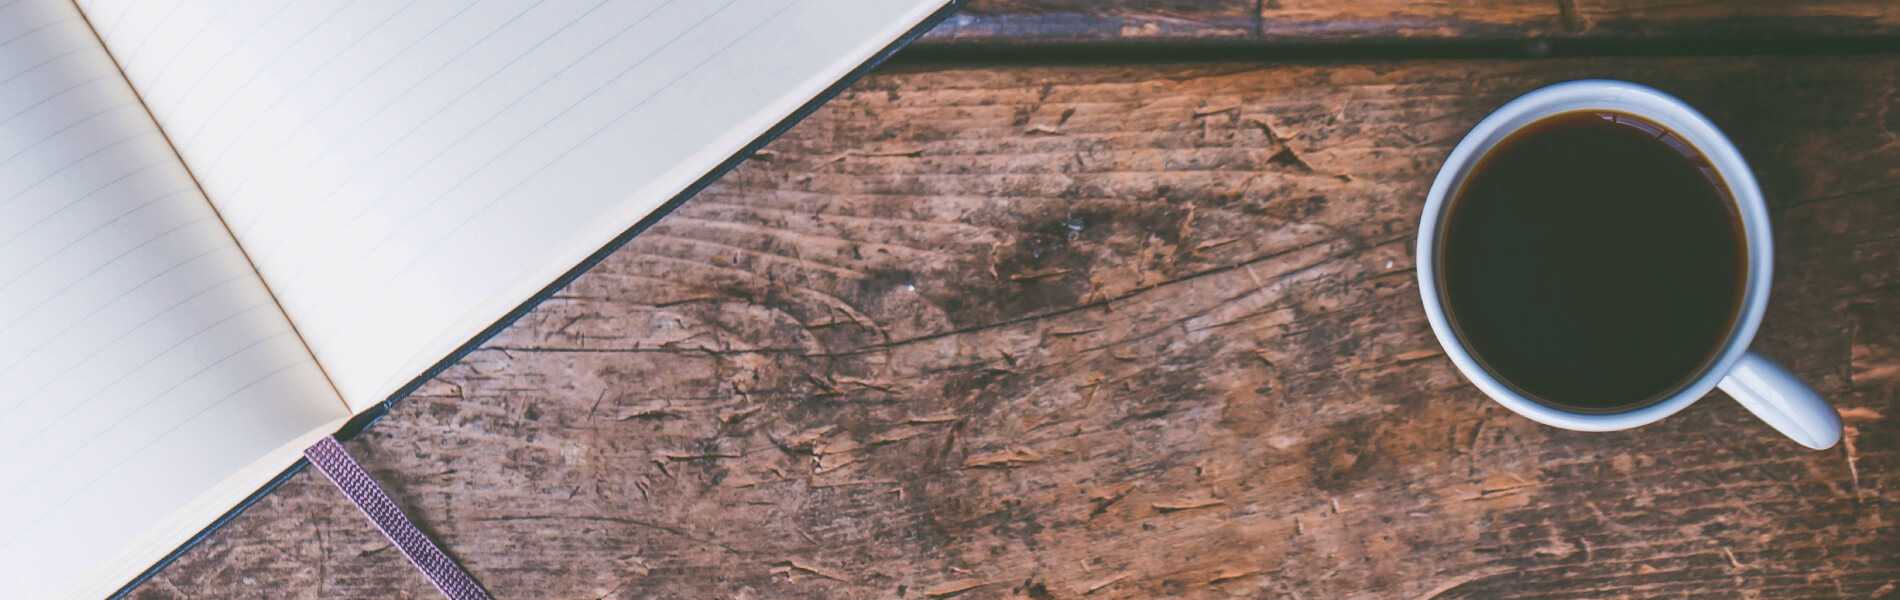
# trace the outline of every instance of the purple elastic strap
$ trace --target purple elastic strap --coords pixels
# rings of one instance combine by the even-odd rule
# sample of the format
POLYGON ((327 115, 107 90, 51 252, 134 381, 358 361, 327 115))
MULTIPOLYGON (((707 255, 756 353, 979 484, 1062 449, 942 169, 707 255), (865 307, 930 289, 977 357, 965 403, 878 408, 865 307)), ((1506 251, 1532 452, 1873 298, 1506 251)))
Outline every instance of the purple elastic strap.
POLYGON ((445 596, 453 600, 491 600, 489 596, 478 583, 412 522, 369 475, 333 437, 326 437, 304 451, 305 456, 340 489, 430 582, 445 596))

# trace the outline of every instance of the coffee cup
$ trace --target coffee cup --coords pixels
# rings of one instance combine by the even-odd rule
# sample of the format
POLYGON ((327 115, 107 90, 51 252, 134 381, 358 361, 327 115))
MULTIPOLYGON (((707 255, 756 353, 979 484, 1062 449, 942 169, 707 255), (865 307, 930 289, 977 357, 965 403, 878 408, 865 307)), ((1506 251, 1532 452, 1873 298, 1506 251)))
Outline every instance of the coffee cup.
MULTIPOLYGON (((1612 80, 1579 80, 1543 87, 1509 102, 1479 122, 1454 148, 1431 185, 1420 224, 1416 256, 1417 272, 1424 308, 1435 336, 1459 372, 1485 394, 1512 411, 1546 425, 1578 431, 1611 431, 1640 427, 1674 414, 1719 388, 1773 428, 1808 448, 1829 449, 1842 435, 1838 413, 1808 385, 1782 365, 1750 350, 1766 309, 1771 283, 1773 252, 1769 214, 1753 172, 1729 139, 1706 117, 1681 100, 1647 86, 1612 80), (1451 311, 1445 261, 1448 215, 1463 185, 1489 153, 1520 130, 1558 116, 1582 111, 1633 116, 1658 126, 1699 153, 1708 172, 1726 191, 1739 227, 1739 299, 1732 318, 1707 357, 1680 374, 1679 382, 1639 402, 1632 398, 1628 409, 1580 410, 1541 397, 1501 375, 1462 331, 1451 311)), ((1617 372, 1599 372, 1588 377, 1617 378, 1617 372)))

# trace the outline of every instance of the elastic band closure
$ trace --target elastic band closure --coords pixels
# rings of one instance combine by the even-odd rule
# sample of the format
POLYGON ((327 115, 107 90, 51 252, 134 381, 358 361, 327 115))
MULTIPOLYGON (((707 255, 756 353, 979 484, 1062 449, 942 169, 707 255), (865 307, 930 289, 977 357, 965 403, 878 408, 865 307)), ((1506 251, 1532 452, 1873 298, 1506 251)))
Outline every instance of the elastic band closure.
POLYGON ((483 588, 409 519, 384 491, 333 437, 326 437, 304 451, 304 455, 356 506, 443 595, 452 600, 492 600, 483 588))

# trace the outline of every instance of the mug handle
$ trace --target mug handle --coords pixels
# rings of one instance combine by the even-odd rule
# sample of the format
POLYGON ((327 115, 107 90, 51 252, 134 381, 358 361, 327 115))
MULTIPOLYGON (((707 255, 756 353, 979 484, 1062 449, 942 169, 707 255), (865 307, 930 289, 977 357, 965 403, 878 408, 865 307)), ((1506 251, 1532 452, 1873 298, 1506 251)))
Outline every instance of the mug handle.
POLYGON ((1718 382, 1717 386, 1770 426, 1805 446, 1819 451, 1832 447, 1842 436, 1841 420, 1836 410, 1793 373, 1775 361, 1753 351, 1748 351, 1729 373, 1718 382))

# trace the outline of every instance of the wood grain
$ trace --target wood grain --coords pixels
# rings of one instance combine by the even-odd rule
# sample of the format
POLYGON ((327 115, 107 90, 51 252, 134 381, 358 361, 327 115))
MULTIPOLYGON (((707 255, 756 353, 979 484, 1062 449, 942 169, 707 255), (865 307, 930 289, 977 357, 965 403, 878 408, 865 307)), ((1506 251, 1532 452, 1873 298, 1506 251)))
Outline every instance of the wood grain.
MULTIPOLYGON (((349 448, 500 598, 1144 598, 1148 597, 1449 598, 1878 598, 1900 587, 1900 405, 1900 111, 1894 110, 1900 57, 1757 58, 895 70, 865 80, 415 395, 349 448), (1410 246, 1426 186, 1452 142, 1494 106, 1544 83, 1597 75, 1655 83, 1706 110, 1755 164, 1773 208, 1779 264, 1774 298, 1758 345, 1816 385, 1847 416, 1848 441, 1830 452, 1803 451, 1718 394, 1641 431, 1586 435, 1538 426, 1483 399, 1438 352, 1420 311, 1410 246)), ((429 598, 434 593, 325 482, 304 472, 137 591, 137 597, 429 598)))
POLYGON ((919 41, 926 46, 1089 44, 1133 45, 1154 43, 1233 46, 1357 42, 1489 41, 1547 39, 1668 40, 1690 43, 1700 40, 1779 40, 1791 37, 1894 37, 1900 33, 1900 4, 1881 0, 1832 0, 1800 2, 1777 0, 1742 0, 1719 2, 1673 0, 1508 0, 1481 3, 1440 0, 1219 0, 1200 2, 1180 0, 973 0, 963 11, 919 41))

